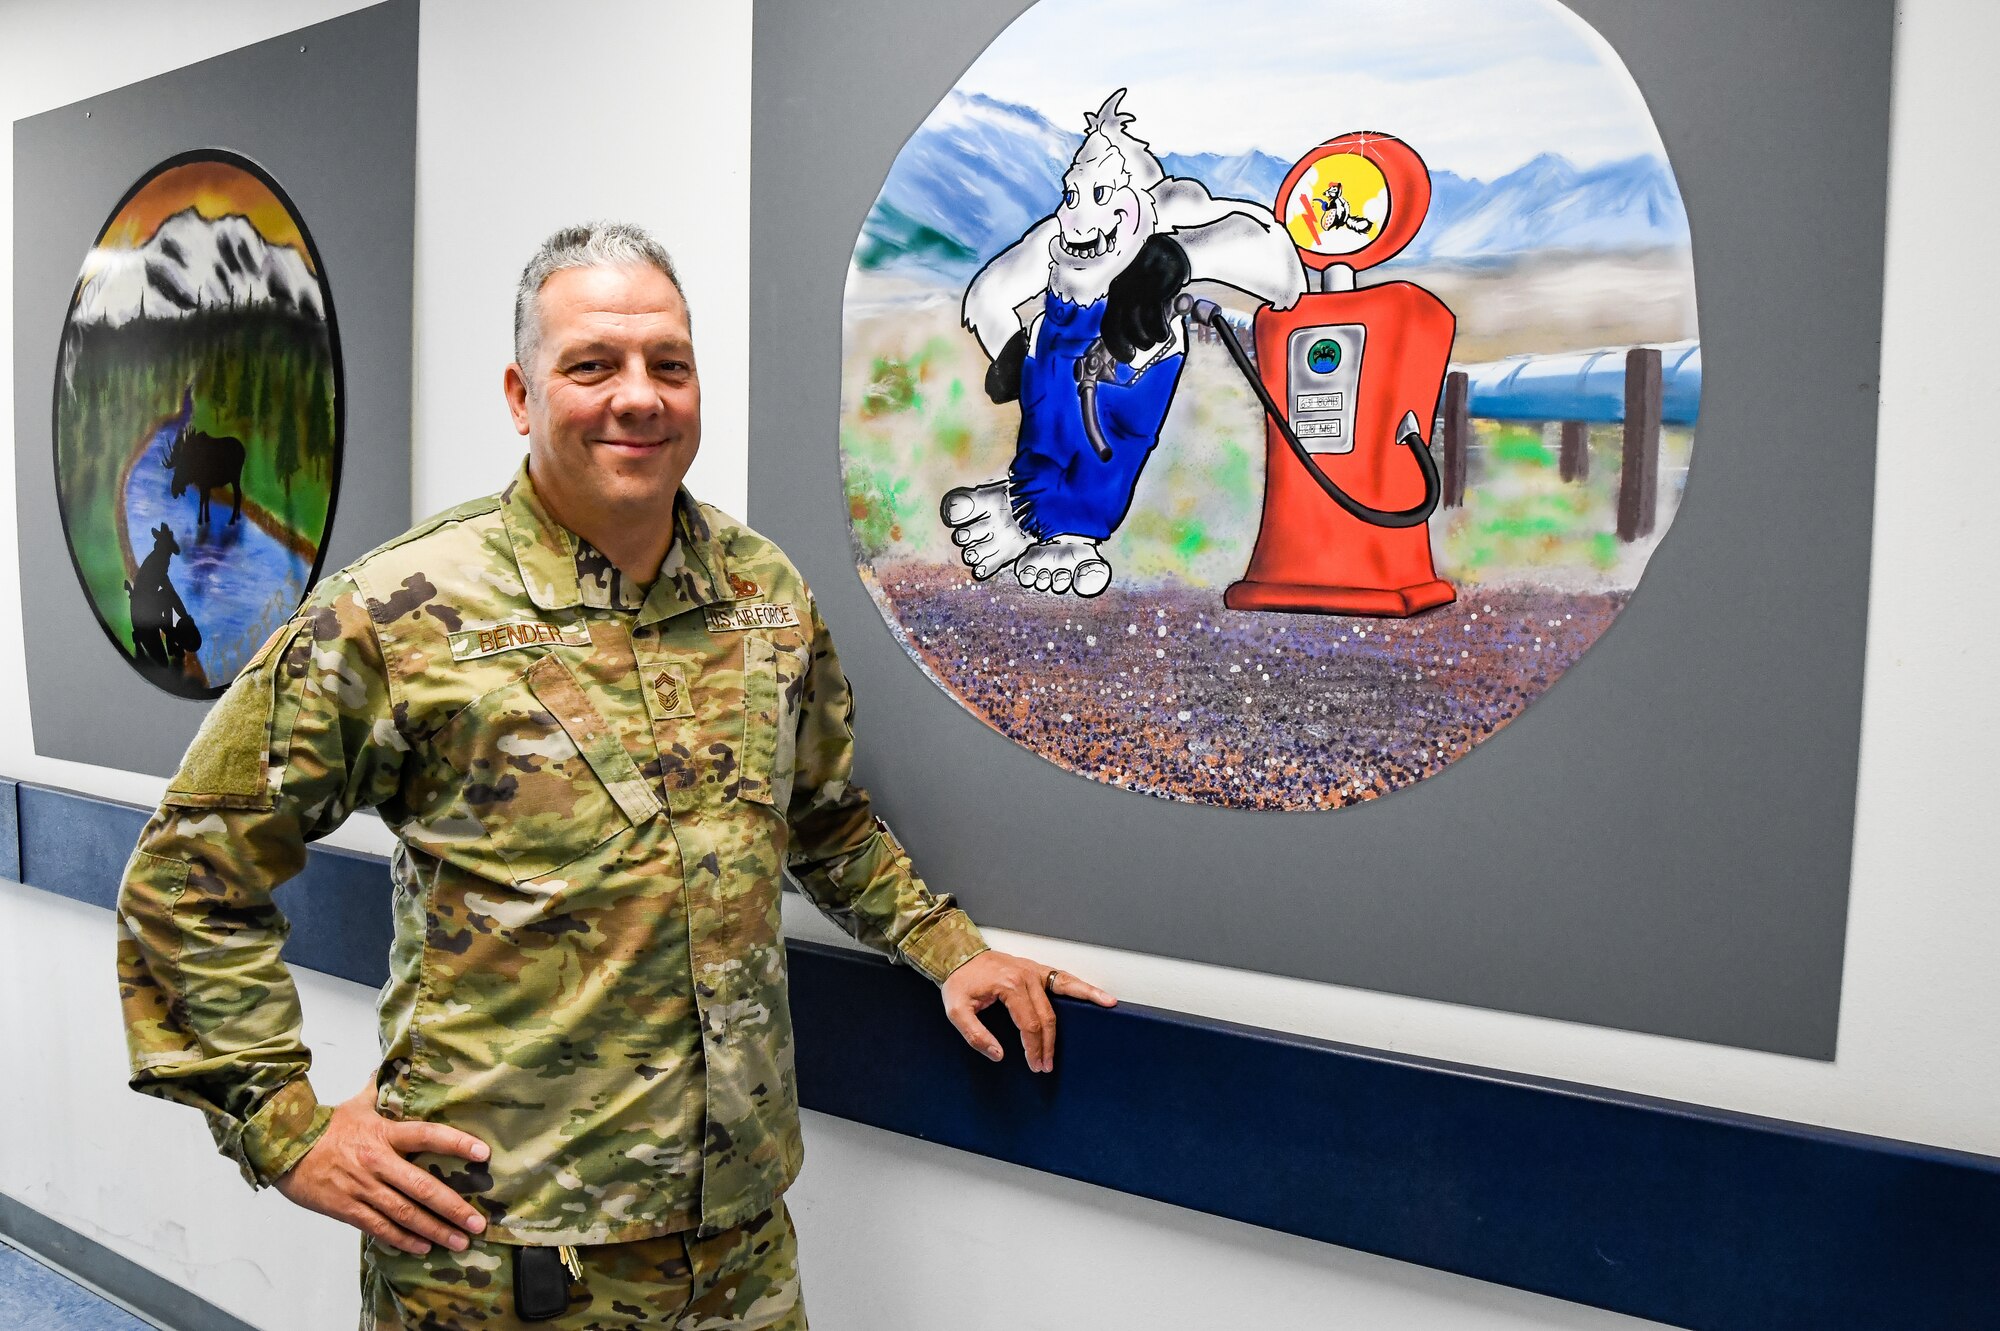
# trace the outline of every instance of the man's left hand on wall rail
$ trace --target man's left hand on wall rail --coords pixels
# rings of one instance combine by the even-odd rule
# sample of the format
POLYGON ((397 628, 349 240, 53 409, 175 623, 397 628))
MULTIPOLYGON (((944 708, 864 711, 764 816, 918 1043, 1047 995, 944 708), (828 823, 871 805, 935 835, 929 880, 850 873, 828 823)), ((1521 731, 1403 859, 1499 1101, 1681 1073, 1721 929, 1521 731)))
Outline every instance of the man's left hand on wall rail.
POLYGON ((1084 999, 1104 1007, 1116 1006, 1116 999, 1105 991, 1062 970, 1025 958, 988 950, 967 961, 948 976, 941 989, 947 1015, 969 1046, 995 1062, 1005 1056, 1002 1046, 976 1015, 996 1002, 1004 1003, 1021 1036, 1024 1053, 1031 1071, 1048 1072, 1053 1069, 1057 1022, 1050 995, 1084 999))

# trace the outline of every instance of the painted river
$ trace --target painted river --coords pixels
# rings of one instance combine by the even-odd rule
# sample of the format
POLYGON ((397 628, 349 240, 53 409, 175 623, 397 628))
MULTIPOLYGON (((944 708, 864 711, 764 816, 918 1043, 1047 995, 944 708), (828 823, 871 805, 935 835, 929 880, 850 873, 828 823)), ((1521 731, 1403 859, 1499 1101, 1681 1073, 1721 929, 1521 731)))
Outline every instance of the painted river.
POLYGON ((234 492, 226 487, 211 493, 209 523, 197 524, 199 493, 191 487, 176 499, 170 493, 172 473, 165 460, 179 425, 178 418, 163 422, 131 469, 124 496, 125 520, 134 559, 143 562, 155 545, 154 530, 166 522, 181 548, 169 563, 169 578, 203 639, 197 655, 204 677, 212 687, 227 684, 304 597, 310 571, 308 560, 253 521, 248 509, 235 523, 229 522, 234 492))

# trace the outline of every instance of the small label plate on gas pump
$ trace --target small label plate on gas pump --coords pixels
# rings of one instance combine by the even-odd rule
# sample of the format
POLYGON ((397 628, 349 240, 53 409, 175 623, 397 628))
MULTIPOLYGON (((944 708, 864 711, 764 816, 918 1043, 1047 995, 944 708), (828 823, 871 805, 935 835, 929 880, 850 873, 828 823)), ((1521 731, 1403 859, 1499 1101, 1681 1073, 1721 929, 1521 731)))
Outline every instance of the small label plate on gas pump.
POLYGON ((1309 326, 1292 331, 1287 344, 1287 390, 1293 409, 1289 419, 1295 435, 1310 451, 1318 453, 1347 453, 1355 448, 1350 424, 1366 333, 1362 324, 1309 326))

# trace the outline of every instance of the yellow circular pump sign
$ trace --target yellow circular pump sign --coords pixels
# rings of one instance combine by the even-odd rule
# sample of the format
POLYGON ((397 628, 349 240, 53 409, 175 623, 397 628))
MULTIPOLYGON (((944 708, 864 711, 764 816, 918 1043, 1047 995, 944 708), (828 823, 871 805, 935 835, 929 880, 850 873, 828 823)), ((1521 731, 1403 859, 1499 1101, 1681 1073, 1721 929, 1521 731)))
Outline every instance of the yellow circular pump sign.
POLYGON ((1353 152, 1327 155, 1309 167, 1283 202, 1284 224, 1298 248, 1321 255, 1350 255, 1378 239, 1389 220, 1392 195, 1383 172, 1369 159, 1353 152))

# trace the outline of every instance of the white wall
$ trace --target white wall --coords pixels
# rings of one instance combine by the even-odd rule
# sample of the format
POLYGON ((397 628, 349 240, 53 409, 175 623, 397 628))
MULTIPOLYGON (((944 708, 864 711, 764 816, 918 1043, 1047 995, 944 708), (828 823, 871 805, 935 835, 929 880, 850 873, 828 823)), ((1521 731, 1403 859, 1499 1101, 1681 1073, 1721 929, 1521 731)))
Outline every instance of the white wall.
MULTIPOLYGON (((625 0, 593 5, 587 23, 554 5, 522 0, 427 0, 422 11, 418 109, 412 486, 414 518, 502 487, 525 450, 504 409, 500 373, 510 359, 513 283, 538 242, 558 226, 587 217, 625 218, 645 224, 673 250, 693 311, 704 390, 705 443, 688 479, 699 496, 741 516, 747 495, 749 4, 625 0)), ((151 0, 0 0, 0 120, 10 125, 0 152, 7 199, 12 199, 12 121, 364 6, 354 0, 209 0, 170 6, 151 0)), ((33 755, 25 703, 0 709, 0 773, 145 804, 158 800, 164 780, 33 755)), ((0 425, 8 457, 0 487, 8 536, 0 545, 0 624, 21 623, 14 511, 11 258, 0 282, 0 425)), ((0 642, 0 697, 26 700, 25 668, 12 643, 0 642)), ((378 822, 357 820, 334 843, 387 853, 388 836, 378 822)), ((11 202, 0 220, 0 248, 12 256, 11 202)))
MULTIPOLYGON (((1099 979, 1129 999, 1253 1024, 2000 1155, 2000 970, 1990 959, 2000 924, 1990 751, 2000 727, 1983 701, 2000 634, 1971 591, 1999 536, 2000 463, 1956 395, 2000 356, 2000 278, 1982 242, 2000 195, 1961 145, 2000 120, 2000 92, 1982 64, 2000 45, 2000 7, 1983 0, 1904 0, 1897 66, 1874 571, 1851 913, 1839 1059, 1825 1065, 1012 936, 998 941, 1099 979)), ((555 24, 552 5, 425 0, 420 86, 415 493, 424 512, 499 482, 519 453, 496 394, 513 272, 543 232, 577 214, 634 216, 668 239, 685 269, 700 338, 709 426, 696 488, 740 513, 745 473, 748 8, 625 0, 555 24), (619 79, 640 89, 594 119, 590 107, 619 79)), ((821 1327, 893 1330, 1341 1324, 1427 1331, 1638 1325, 1629 1320, 1207 1218, 812 1115, 807 1172, 796 1190, 810 1301, 821 1327)), ((124 1092, 106 916, 92 908, 0 884, 0 1190, 269 1328, 350 1326, 353 1244, 333 1225, 242 1189, 191 1113, 124 1092)), ((354 7, 336 0, 205 0, 201 5, 0 3, 0 120, 39 111, 354 7)), ((0 774, 151 803, 164 782, 32 755, 22 662, 0 631, 0 774)), ((372 1062, 371 995, 346 981, 303 977, 321 1094, 345 1094, 372 1062)), ((0 541, 0 625, 20 624, 16 550, 0 541)), ((12 431, 11 320, 0 320, 0 430, 12 431)), ((381 826, 358 819, 340 843, 382 850, 381 826)), ((13 514, 11 438, 0 464, 0 513, 13 514)), ((11 197, 11 139, 0 150, 0 192, 11 197)), ((0 251, 11 252, 11 217, 0 217, 0 251)), ((828 936, 808 914, 793 932, 828 936)))

